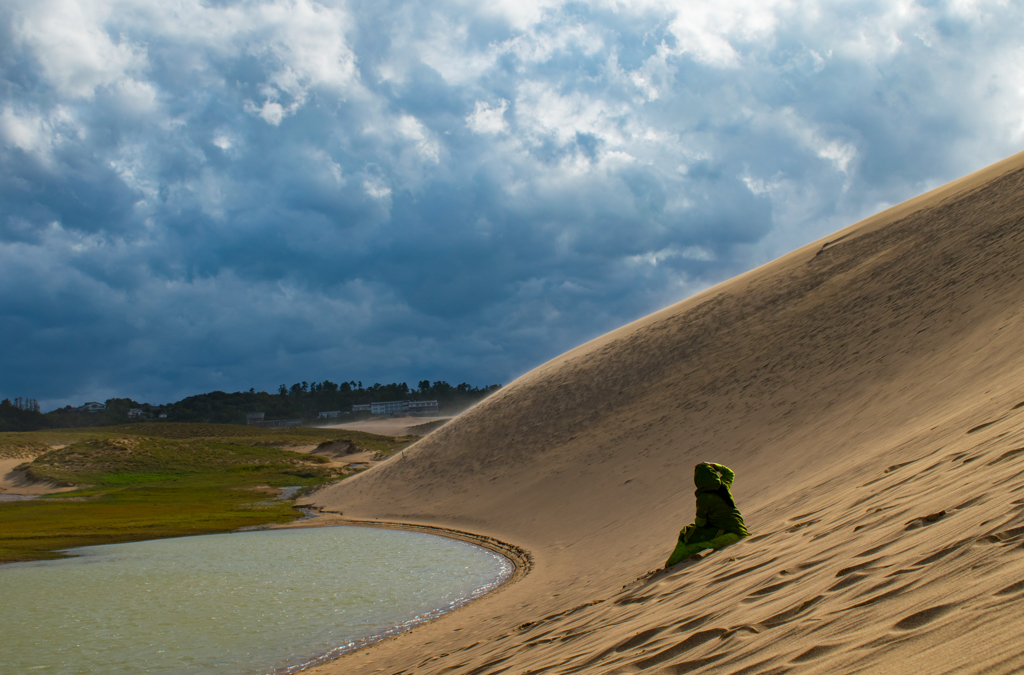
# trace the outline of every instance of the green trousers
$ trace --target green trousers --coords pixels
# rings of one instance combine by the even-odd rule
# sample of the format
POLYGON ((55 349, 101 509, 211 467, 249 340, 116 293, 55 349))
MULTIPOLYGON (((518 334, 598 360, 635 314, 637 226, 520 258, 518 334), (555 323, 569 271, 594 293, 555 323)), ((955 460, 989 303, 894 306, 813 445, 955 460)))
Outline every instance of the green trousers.
POLYGON ((732 533, 725 533, 707 541, 693 542, 686 543, 681 537, 674 550, 665 564, 666 568, 674 565, 692 555, 706 549, 719 549, 737 542, 742 538, 740 535, 732 533))

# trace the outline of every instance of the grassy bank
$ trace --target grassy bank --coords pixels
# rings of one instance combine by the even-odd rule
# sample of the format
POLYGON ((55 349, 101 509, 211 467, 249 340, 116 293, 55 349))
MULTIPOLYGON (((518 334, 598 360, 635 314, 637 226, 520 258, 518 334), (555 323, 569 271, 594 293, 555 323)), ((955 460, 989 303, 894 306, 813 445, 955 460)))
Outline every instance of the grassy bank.
POLYGON ((0 457, 26 458, 25 470, 35 479, 76 486, 80 489, 28 501, 0 502, 0 562, 6 562, 64 557, 59 551, 71 547, 220 532, 262 524, 287 522, 301 515, 290 502, 273 498, 283 486, 313 486, 343 478, 346 472, 315 453, 315 447, 336 447, 343 442, 354 451, 371 451, 387 456, 412 442, 416 437, 392 438, 351 431, 303 428, 273 429, 208 424, 135 424, 118 427, 0 434, 0 457))

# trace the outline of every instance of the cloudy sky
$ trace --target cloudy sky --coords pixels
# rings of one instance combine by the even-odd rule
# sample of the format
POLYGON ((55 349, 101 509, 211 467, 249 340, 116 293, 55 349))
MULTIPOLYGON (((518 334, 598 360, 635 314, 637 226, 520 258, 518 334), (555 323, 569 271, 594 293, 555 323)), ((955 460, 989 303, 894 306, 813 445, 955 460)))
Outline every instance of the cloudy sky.
POLYGON ((209 390, 267 389, 301 380, 506 382, 563 351, 916 194, 1024 149, 1024 10, 1013 0, 639 0, 633 1, 471 0, 5 0, 0 6, 0 397, 36 397, 45 409, 118 395, 158 403, 209 390))

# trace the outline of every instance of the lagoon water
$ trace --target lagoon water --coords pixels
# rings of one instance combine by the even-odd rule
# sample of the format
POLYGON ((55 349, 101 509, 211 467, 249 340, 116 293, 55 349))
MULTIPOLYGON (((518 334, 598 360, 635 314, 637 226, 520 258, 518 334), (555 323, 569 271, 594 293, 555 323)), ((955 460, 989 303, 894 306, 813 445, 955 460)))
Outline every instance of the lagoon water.
POLYGON ((420 533, 352 527, 333 527, 258 531, 171 539, 74 549, 77 559, 0 565, 0 673, 90 674, 95 673, 209 673, 224 674, 285 673, 373 638, 443 613, 497 586, 513 572, 510 561, 490 551, 458 541, 420 533))

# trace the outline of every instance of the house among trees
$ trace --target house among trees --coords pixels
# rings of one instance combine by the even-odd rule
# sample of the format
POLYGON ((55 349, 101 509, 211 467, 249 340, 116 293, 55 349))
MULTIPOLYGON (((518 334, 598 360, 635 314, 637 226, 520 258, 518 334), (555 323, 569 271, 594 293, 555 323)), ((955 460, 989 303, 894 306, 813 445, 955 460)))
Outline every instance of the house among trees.
POLYGON ((370 404, 371 413, 375 415, 394 415, 408 411, 408 401, 389 401, 387 402, 374 402, 370 404))
POLYGON ((336 418, 340 417, 341 411, 329 411, 327 412, 319 412, 318 419, 325 419, 336 418))
POLYGON ((106 410, 106 406, 104 403, 94 402, 87 402, 78 409, 84 412, 94 413, 101 412, 106 410))
POLYGON ((356 404, 352 406, 352 412, 364 411, 368 410, 375 415, 395 416, 400 414, 417 415, 436 414, 439 410, 437 401, 411 401, 406 400, 402 401, 375 402, 368 404, 356 404))
POLYGON ((139 408, 131 408, 128 412, 128 419, 139 419, 144 418, 145 414, 143 410, 139 408))
POLYGON ((265 412, 251 412, 246 414, 246 421, 248 426, 255 426, 263 428, 277 428, 302 425, 302 419, 287 419, 265 420, 265 412))
POLYGON ((428 401, 409 401, 407 410, 409 415, 423 415, 438 414, 439 410, 438 401, 434 400, 430 400, 428 401))

